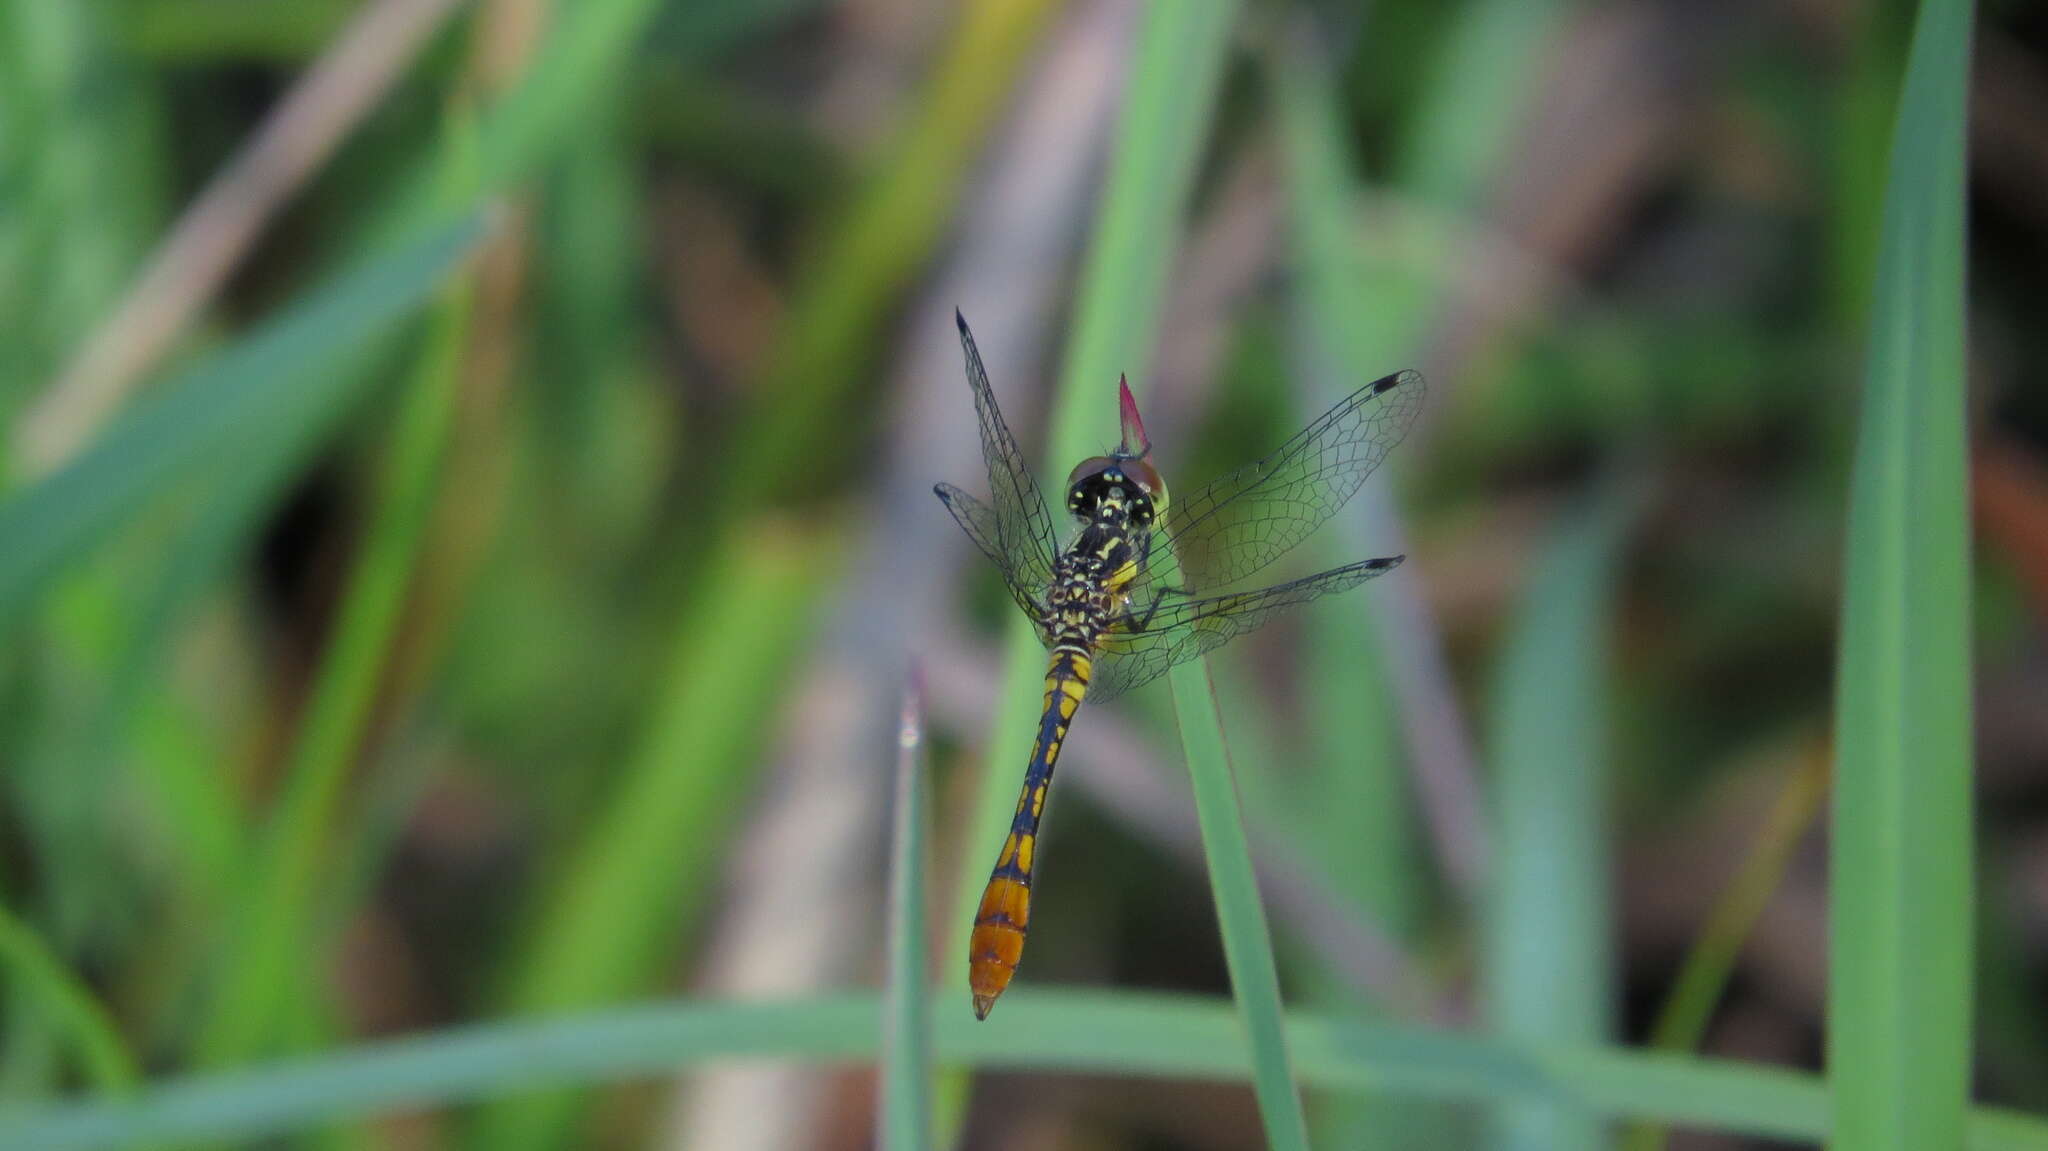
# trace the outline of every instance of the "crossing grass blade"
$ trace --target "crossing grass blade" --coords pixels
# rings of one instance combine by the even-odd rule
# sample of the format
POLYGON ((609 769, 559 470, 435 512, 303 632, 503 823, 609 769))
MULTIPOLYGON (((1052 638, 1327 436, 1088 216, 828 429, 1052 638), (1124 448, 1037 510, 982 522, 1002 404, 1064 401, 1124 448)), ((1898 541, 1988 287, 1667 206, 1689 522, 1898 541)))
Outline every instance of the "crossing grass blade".
POLYGON ((925 727, 922 684, 914 671, 906 690, 898 731, 894 828, 892 837, 888 947, 888 984, 882 1006, 881 1067, 881 1105, 877 1110, 877 1145, 885 1151, 921 1151, 931 1146, 932 1106, 930 1040, 931 1011, 927 959, 929 936, 926 919, 925 862, 925 727))
POLYGON ((200 1058, 213 1065, 231 1064, 263 1053, 278 1040, 308 955, 319 951, 313 935, 323 862, 329 862, 345 784, 359 750, 391 652, 433 502, 439 462, 454 420, 462 357, 468 333, 470 285, 453 285, 439 306, 417 371, 399 412, 378 502, 309 698, 287 768, 284 789, 251 870, 234 945, 225 957, 218 997, 199 1037, 200 1058))
POLYGON ((0 907, 0 969, 6 972, 6 985, 18 993, 13 1001, 36 1009, 53 1031, 68 1041, 87 1080, 99 1091, 119 1096, 133 1091, 140 1079, 136 1062, 116 1025, 96 998, 30 926, 4 907, 0 907))
MULTIPOLYGON (((870 994, 764 1003, 668 1002, 539 1022, 480 1025, 262 1069, 167 1082, 127 1099, 100 1099, 0 1112, 0 1145, 66 1151, 124 1147, 138 1141, 246 1140, 305 1129, 319 1122, 452 1104, 543 1088, 651 1077, 718 1060, 773 1057, 834 1063, 873 1057, 879 1043, 881 1004, 870 994)), ((1293 1014, 1287 1024, 1297 1066, 1306 1085, 1469 1101, 1571 1100, 1610 1118, 1654 1119, 1693 1128, 1785 1140, 1824 1139, 1830 1122, 1827 1086, 1810 1074, 1738 1062, 1598 1046, 1521 1043, 1293 1014)), ((1137 993, 1060 993, 1017 988, 1008 1010, 980 1023, 963 1011, 936 1020, 935 1049, 940 1059, 996 1069, 1242 1082, 1252 1064, 1234 1007, 1215 1000, 1137 993)), ((2048 1120, 1977 1107, 1957 1145, 1972 1151, 2048 1150, 2048 1120)))
POLYGON ((369 382, 364 373, 333 370, 336 356, 369 340, 422 303, 482 234, 481 222, 473 217, 346 273, 249 337, 157 390, 124 415, 71 463, 0 505, 0 631, 2 633, 66 565, 144 510, 159 493, 197 474, 209 460, 260 437, 280 436, 310 447, 319 429, 329 428, 369 382))
MULTIPOLYGON (((1615 581, 1614 567, 1629 508, 1612 488, 1591 507, 1573 514, 1537 565, 1501 656, 1490 725, 1497 853, 1489 895, 1483 984, 1487 1016, 1503 1036, 1528 1042, 1597 1043, 1608 1037, 1617 1000, 1608 877, 1605 627, 1615 581)), ((1580 1108, 1545 1103, 1504 1108, 1497 1118, 1495 1146, 1503 1148, 1597 1148, 1604 1143, 1598 1119, 1580 1108)))
POLYGON ((1835 800, 1832 812, 1828 1048, 1838 1147, 1849 1149, 1953 1147, 1960 1142, 1968 1090, 1971 1046, 1973 885, 1970 599, 1964 320, 1965 148, 1972 4, 1948 2, 1921 4, 1892 141, 1851 490, 1835 723, 1835 800))

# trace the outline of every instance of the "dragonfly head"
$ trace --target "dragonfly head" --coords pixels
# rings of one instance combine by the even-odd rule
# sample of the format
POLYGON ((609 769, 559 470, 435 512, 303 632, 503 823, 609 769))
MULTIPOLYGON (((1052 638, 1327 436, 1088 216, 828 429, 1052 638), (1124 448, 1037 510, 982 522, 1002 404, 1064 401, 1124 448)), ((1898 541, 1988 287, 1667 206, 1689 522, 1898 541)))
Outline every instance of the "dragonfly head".
POLYGON ((1167 489, 1156 470, 1146 459, 1117 454, 1084 459, 1070 474, 1067 483, 1067 503, 1070 513, 1084 521, 1112 518, 1124 520, 1134 527, 1150 528, 1167 505, 1167 489))

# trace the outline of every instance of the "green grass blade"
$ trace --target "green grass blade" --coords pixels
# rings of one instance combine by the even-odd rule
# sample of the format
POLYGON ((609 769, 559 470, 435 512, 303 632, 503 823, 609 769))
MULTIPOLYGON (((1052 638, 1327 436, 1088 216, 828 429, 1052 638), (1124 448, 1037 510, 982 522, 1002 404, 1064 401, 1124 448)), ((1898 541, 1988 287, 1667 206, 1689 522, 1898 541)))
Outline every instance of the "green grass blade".
POLYGON ((275 1047, 315 942, 311 930, 320 900, 320 871, 330 860, 343 789, 358 753, 386 670, 433 504, 439 465, 452 427, 469 324, 470 285, 457 284, 440 304, 415 378, 401 404, 382 487, 286 765, 282 794, 251 867, 251 884, 239 909, 241 917, 220 971, 219 992, 197 1041, 201 1062, 222 1066, 260 1055, 275 1047))
MULTIPOLYGON (((1725 990, 1742 947, 1794 860, 1795 852, 1825 806, 1828 790, 1828 761, 1817 741, 1802 740, 1790 779, 1776 799, 1739 870, 1715 904, 1685 960, 1651 1032, 1650 1045, 1658 1050, 1687 1051, 1697 1047, 1725 990)), ((1666 1145, 1666 1132, 1656 1126, 1632 1131, 1625 1146, 1634 1151, 1658 1151, 1666 1145)))
POLYGON ((16 1001, 38 1010, 47 1025, 71 1044, 88 1081, 100 1092, 118 1095, 130 1092, 140 1080, 136 1064, 113 1021, 91 992, 46 944, 33 928, 5 907, 0 907, 0 968, 7 972, 6 985, 18 993, 16 1001))
MULTIPOLYGON (((509 1005, 514 1012, 552 1012, 622 1000, 645 987, 680 944, 679 932, 693 925, 705 904, 766 724, 781 702, 786 673, 809 634, 811 609, 832 557, 820 542, 774 523, 738 540, 716 570, 707 573, 696 609, 676 633, 669 669, 661 679, 648 729, 621 769, 611 797, 589 823, 548 895, 511 974, 509 1005)), ((494 1108, 479 1117, 476 1147, 503 1148, 558 1145, 574 1115, 575 1099, 549 1094, 494 1108)))
POLYGON ((129 0, 122 4, 122 44, 129 52, 152 58, 154 62, 201 66, 248 60, 303 65, 342 30, 358 6, 350 0, 306 0, 282 6, 265 0, 129 0))
POLYGON ((1837 682, 1835 800, 1832 818, 1828 1048, 1839 1148, 1941 1148, 1959 1144, 1969 1083, 1973 896, 1969 523, 1965 418, 1964 255, 1965 143, 1972 5, 1943 1, 1920 6, 1892 145, 1850 501, 1842 631, 1837 682))
POLYGON ((932 1146, 931 1019, 925 882, 925 732, 921 686, 914 672, 901 711, 895 786, 895 818, 892 838, 888 946, 888 984, 883 1003, 877 1145, 884 1151, 921 1151, 932 1146))
MULTIPOLYGON (((1573 516, 1536 566, 1500 661, 1490 732, 1497 854, 1489 898, 1483 985, 1487 1016, 1502 1036, 1532 1042, 1596 1043, 1608 1037, 1616 1002, 1608 873, 1605 629, 1627 506, 1612 489, 1598 504, 1573 516)), ((1497 1147, 1593 1149, 1604 1144, 1600 1125, 1588 1114, 1548 1104, 1507 1109, 1499 1117, 1497 1147)))
MULTIPOLYGON (((0 1145, 67 1151, 120 1147, 137 1140, 245 1139, 297 1130, 331 1120, 463 1102, 537 1088, 653 1077, 717 1060, 774 1057, 837 1063, 874 1057, 882 1012, 874 995, 850 995, 769 1003, 670 1002, 537 1022, 488 1024, 371 1045, 294 1064, 160 1083, 137 1096, 0 1111, 0 1145)), ((1811 1142, 1828 1134, 1827 1085, 1811 1074, 1722 1060, 1593 1046, 1533 1045, 1297 1014, 1287 1021, 1297 1067, 1307 1085, 1471 1101, 1571 1099, 1612 1118, 1643 1118, 1738 1134, 1811 1142)), ((1179 996, 1044 992, 1019 988, 1015 1009, 979 1023, 964 1011, 936 1020, 935 1051, 947 1061, 1010 1070, 1242 1082, 1251 1066, 1235 1010, 1225 1002, 1179 996)), ((1962 1146, 1974 1151, 2048 1150, 2048 1121, 1981 1107, 1971 1114, 1962 1146)))
POLYGON ((1199 659, 1176 668, 1170 676, 1184 753, 1187 759, 1227 965, 1249 1040, 1253 1081, 1270 1148, 1305 1150, 1309 1147, 1305 1117, 1290 1060, 1283 1022, 1279 982, 1220 717, 1206 662, 1199 659))
MULTIPOLYGON (((1414 838, 1406 815, 1411 801, 1400 770, 1401 738, 1391 704, 1380 635, 1362 598, 1346 598, 1308 607, 1307 642, 1317 670, 1310 680, 1317 762, 1311 786, 1323 790, 1322 816, 1336 820, 1317 847, 1350 874, 1370 877, 1360 898, 1397 933, 1416 913, 1414 838)), ((1290 259, 1301 272, 1301 287, 1292 300, 1313 353, 1301 358, 1318 385, 1313 394, 1333 401, 1356 387, 1353 378, 1372 379, 1403 362, 1397 349, 1365 347, 1364 330, 1349 319, 1375 311, 1352 238, 1352 165, 1338 116, 1336 84, 1325 61, 1312 51, 1274 49, 1265 53, 1263 71, 1276 105, 1285 168, 1290 259)), ((1350 561, 1352 538, 1323 544, 1326 567, 1350 561)))
POLYGON ((850 439, 843 434, 847 419, 858 417, 848 402, 873 359, 875 333, 889 311, 943 239, 955 200, 1056 5, 1050 0, 982 0, 966 8, 944 57, 939 61, 918 112, 839 217, 827 241, 813 257, 791 302, 790 339, 780 341, 760 391, 777 401, 757 405, 738 433, 737 458, 754 462, 769 487, 788 489, 788 477, 817 472, 820 460, 842 464, 850 439), (802 403, 782 402, 800 394, 802 403))
POLYGON ((420 305, 483 232, 479 222, 472 218, 347 273, 247 339, 159 389, 127 413, 70 464, 0 505, 0 632, 12 624, 63 567, 141 512, 158 495, 250 439, 281 435, 307 444, 316 441, 304 431, 329 427, 369 381, 364 373, 334 371, 332 364, 341 352, 359 346, 420 305))
MULTIPOLYGON (((544 164, 573 142, 587 115, 629 71, 630 58, 663 5, 656 0, 584 0, 558 8, 537 56, 521 83, 479 119, 476 157, 452 157, 438 151, 426 169, 415 174, 401 197, 387 208, 381 226, 383 236, 403 234, 449 214, 469 211, 536 174, 544 164), (459 170, 475 164, 474 190, 466 201, 450 201, 445 190, 462 182, 459 170)), ((678 28, 671 54, 688 54, 687 64, 698 64, 762 21, 791 14, 808 0, 771 0, 749 3, 738 0, 712 0, 677 8, 678 28)))
MULTIPOLYGON (((1459 243, 1449 226, 1404 229, 1399 246, 1420 255, 1413 261, 1368 258, 1358 244, 1357 162, 1347 137, 1339 89, 1311 23, 1301 19, 1270 44, 1265 59, 1285 162, 1290 259, 1299 272, 1302 358, 1320 378, 1314 393, 1326 404, 1387 371, 1416 364, 1460 264, 1459 243)), ((1512 125, 1526 113, 1531 82, 1561 8, 1552 0, 1476 0, 1460 9, 1388 179, 1389 190, 1463 226, 1476 216, 1512 137, 1512 125)), ((1350 698, 1391 689, 1411 707, 1429 711, 1432 694, 1451 718, 1439 724, 1409 725, 1406 733, 1447 729, 1455 732, 1417 745, 1414 767, 1472 797, 1481 791, 1462 718, 1442 687, 1422 692, 1412 685, 1448 677, 1421 669, 1442 663, 1440 655, 1418 660, 1411 641, 1402 645, 1407 659, 1376 676, 1342 671, 1350 698)), ((1477 806, 1430 799, 1450 790, 1441 782, 1421 793, 1433 814, 1431 844, 1458 896, 1473 897, 1483 880, 1486 846, 1479 820, 1457 814, 1477 806)), ((1377 641, 1368 641, 1358 614, 1385 605, 1346 601, 1327 610, 1343 624, 1308 630, 1311 646, 1332 651, 1318 662, 1357 669, 1367 665, 1353 653, 1382 651, 1377 641)), ((1365 532, 1374 518, 1347 513, 1336 521, 1344 561, 1395 549, 1365 532)))
MULTIPOLYGON (((1374 620, 1376 605, 1360 596, 1313 604, 1305 614, 1310 763, 1301 826, 1329 872, 1347 876, 1352 894, 1394 941, 1412 946, 1425 908, 1424 863, 1412 814, 1415 809, 1384 633, 1374 620)), ((1356 242, 1354 160, 1344 128, 1336 78, 1305 22, 1298 37, 1269 45, 1261 69, 1277 114, 1285 180, 1289 256, 1300 283, 1289 299, 1298 363, 1311 383, 1305 394, 1330 403, 1361 381, 1408 363, 1420 336, 1412 329, 1432 307, 1419 298, 1408 308, 1370 281, 1356 242)), ((1437 1108, 1360 1093, 1314 1100, 1315 1144, 1363 1151, 1454 1144, 1437 1108)), ((1396 549, 1388 540, 1369 537, 1355 508, 1341 515, 1315 566, 1329 566, 1396 549)), ((1359 1013, 1391 1006, 1363 1003, 1322 977, 1309 989, 1325 1002, 1348 1003, 1359 1013)), ((1483 20, 1476 16, 1460 19, 1461 29, 1483 20)))

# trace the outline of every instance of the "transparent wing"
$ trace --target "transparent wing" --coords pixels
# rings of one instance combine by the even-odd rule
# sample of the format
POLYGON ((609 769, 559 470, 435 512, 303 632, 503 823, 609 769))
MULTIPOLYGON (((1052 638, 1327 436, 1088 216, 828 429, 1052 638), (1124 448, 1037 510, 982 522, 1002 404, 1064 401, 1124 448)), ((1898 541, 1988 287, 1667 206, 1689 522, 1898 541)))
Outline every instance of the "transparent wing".
POLYGON ((1020 607, 1036 616, 1036 603, 1050 585, 1057 546, 1049 511, 1024 457, 999 410, 968 325, 956 310, 956 319, 978 416, 982 450, 993 502, 986 505, 947 483, 936 486, 935 492, 981 551, 995 564, 1020 607))
POLYGON ((934 490, 956 521, 977 547, 1002 573, 1005 584, 1020 608, 1037 623, 1043 610, 1038 598, 1050 584, 1051 576, 1049 567, 1042 574, 1030 570, 1029 556, 1023 557, 1023 570, 1019 570, 1018 559, 1004 552, 1000 540, 997 514, 992 508, 951 484, 939 483, 934 490))
POLYGON ((1192 599, 1171 591, 1158 593, 1157 606, 1133 603, 1128 615, 1106 635, 1095 658, 1088 698, 1091 702, 1110 699, 1152 680, 1174 666, 1203 655, 1243 633, 1256 629, 1275 615, 1325 595, 1347 590, 1397 567, 1405 557, 1397 556, 1363 561, 1263 589, 1192 599))
MULTIPOLYGON (((1170 501, 1162 540, 1179 562, 1180 574, 1170 582, 1185 593, 1214 591, 1251 576, 1302 541, 1352 497, 1408 431, 1420 412, 1426 384, 1418 372, 1404 371, 1374 381, 1348 396, 1268 456, 1223 476, 1187 498, 1170 501)), ((1149 578, 1133 585, 1136 600, 1169 582, 1155 578, 1163 565, 1154 562, 1149 578)))

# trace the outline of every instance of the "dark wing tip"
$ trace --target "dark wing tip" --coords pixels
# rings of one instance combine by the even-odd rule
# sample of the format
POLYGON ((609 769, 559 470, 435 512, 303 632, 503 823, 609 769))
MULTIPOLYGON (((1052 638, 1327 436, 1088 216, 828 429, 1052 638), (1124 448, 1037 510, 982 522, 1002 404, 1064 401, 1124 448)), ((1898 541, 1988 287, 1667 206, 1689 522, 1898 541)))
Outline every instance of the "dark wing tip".
POLYGON ((968 326, 960 309, 956 305, 955 312, 956 326, 961 334, 965 335, 968 331, 968 326))
POLYGON ((1395 556, 1375 559, 1367 562, 1366 567, 1371 570, 1384 571, 1397 567, 1406 560, 1404 554, 1395 556))
POLYGON ((1423 382, 1420 373, 1412 369, 1408 369, 1389 374, 1374 382, 1371 386, 1372 395, 1378 395, 1398 387, 1409 385, 1419 385, 1423 382))
POLYGON ((951 505, 951 493, 954 487, 947 483, 941 482, 933 485, 933 492, 941 501, 951 505))

